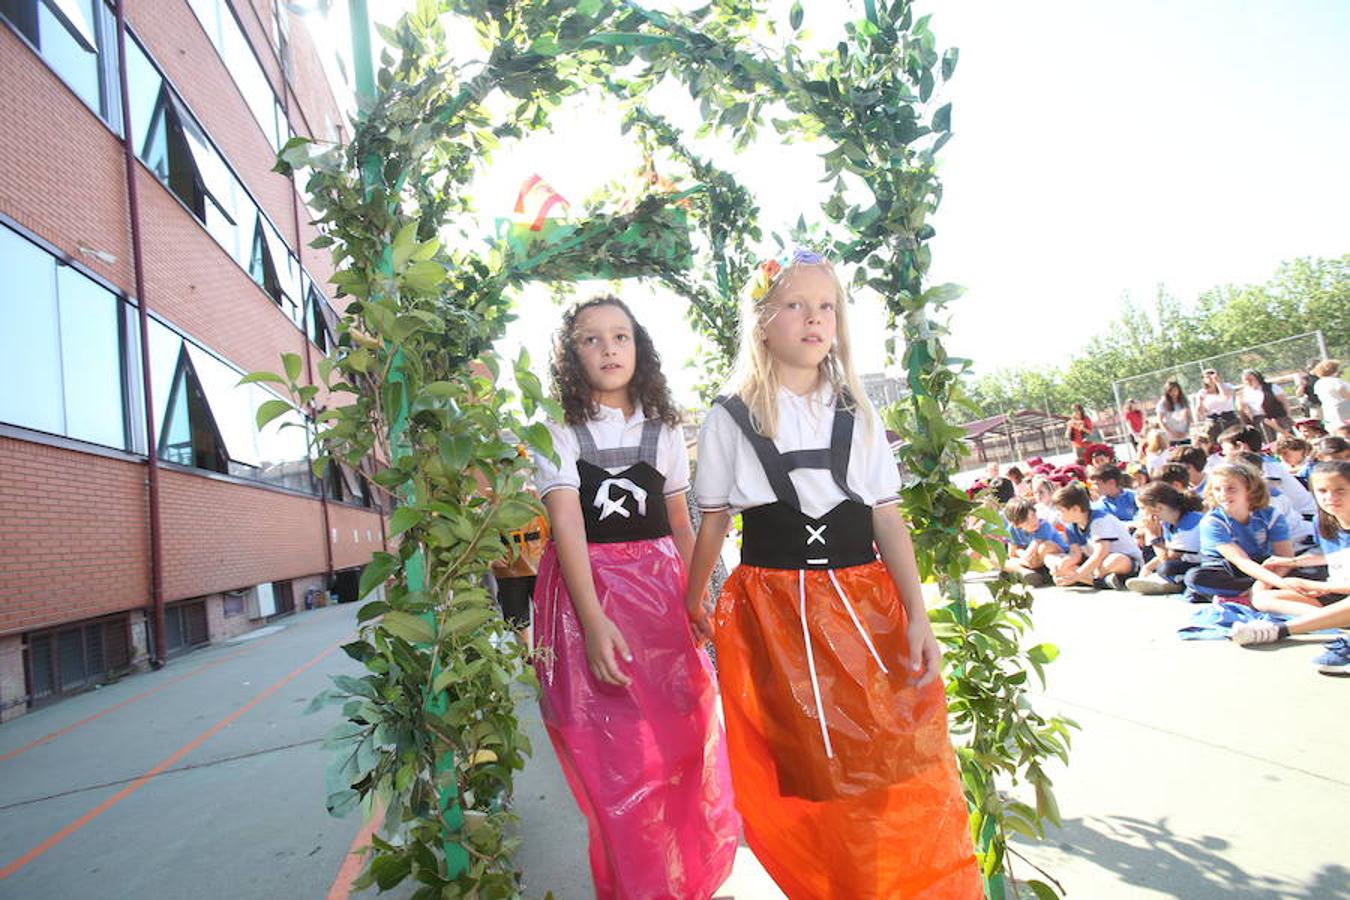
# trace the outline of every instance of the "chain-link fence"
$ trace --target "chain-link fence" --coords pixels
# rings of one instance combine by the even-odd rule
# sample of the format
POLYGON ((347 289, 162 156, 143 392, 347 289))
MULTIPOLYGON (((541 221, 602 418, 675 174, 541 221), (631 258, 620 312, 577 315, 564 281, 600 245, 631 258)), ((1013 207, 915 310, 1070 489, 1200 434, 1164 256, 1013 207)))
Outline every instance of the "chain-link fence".
POLYGON ((1188 362, 1175 366, 1113 381, 1113 388, 1119 416, 1123 414, 1125 404, 1132 400, 1137 401, 1148 416, 1161 397, 1165 383, 1174 378, 1179 382, 1189 403, 1202 386, 1202 373, 1208 369, 1215 369, 1225 383, 1240 386, 1242 373, 1249 368, 1261 372, 1268 381, 1280 385, 1292 413, 1297 417, 1306 411, 1294 387, 1295 375, 1306 371, 1328 355, 1322 331, 1314 331, 1219 355, 1188 362))

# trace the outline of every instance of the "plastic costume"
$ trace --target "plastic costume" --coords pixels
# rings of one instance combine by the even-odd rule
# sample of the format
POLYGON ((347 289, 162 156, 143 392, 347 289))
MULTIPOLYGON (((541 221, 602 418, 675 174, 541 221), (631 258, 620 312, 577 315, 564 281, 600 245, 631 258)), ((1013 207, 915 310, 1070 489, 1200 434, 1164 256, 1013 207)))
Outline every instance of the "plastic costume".
POLYGON ((589 671, 583 630, 562 576, 555 545, 550 543, 541 561, 535 595, 535 622, 543 719, 565 775, 589 826, 591 870, 600 900, 706 900, 730 875, 741 826, 734 807, 722 728, 716 717, 716 692, 708 656, 692 642, 683 599, 686 569, 671 536, 664 493, 665 479, 656 466, 660 421, 646 420, 640 446, 599 450, 585 425, 573 428, 580 446, 577 466, 589 557, 599 604, 626 640, 634 659, 621 665, 632 682, 625 688, 602 683, 589 671))
MULTIPOLYGON (((747 842, 773 879, 792 900, 893 898, 983 898, 968 831, 968 817, 948 733, 944 688, 939 678, 916 690, 908 680, 907 616, 891 577, 873 549, 872 509, 847 483, 854 416, 845 403, 834 408, 829 449, 782 451, 753 428, 745 402, 733 396, 719 401, 750 443, 777 500, 743 509, 742 561, 724 587, 714 615, 715 641, 737 805, 743 816, 747 842), (789 473, 798 468, 828 469, 844 499, 817 519, 804 514, 789 473)), ((717 463, 701 456, 703 467, 717 463)))

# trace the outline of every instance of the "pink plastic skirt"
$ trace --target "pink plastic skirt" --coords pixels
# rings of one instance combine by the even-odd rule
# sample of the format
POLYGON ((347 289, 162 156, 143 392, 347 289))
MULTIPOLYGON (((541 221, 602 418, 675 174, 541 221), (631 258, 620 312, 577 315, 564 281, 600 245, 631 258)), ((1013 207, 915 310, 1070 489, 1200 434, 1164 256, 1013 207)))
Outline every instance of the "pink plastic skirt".
POLYGON ((632 653, 632 663, 620 663, 632 683, 622 688, 602 683, 589 672, 582 629, 563 579, 553 543, 542 557, 534 598, 534 624, 543 719, 563 770, 589 826, 591 870, 599 900, 706 900, 728 878, 734 861, 741 823, 734 807, 724 735, 716 714, 716 686, 707 655, 693 643, 682 599, 686 573, 672 539, 588 545, 598 601, 624 637, 632 653))

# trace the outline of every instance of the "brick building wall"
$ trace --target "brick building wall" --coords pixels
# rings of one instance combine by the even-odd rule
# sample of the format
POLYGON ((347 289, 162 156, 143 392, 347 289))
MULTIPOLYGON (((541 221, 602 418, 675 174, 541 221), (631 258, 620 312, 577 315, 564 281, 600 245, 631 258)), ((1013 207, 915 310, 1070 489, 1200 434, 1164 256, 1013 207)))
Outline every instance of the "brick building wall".
MULTIPOLYGON (((21 422, 0 424, 0 722, 24 711, 26 641, 40 630, 116 613, 129 615, 133 662, 146 660, 146 620, 150 602, 149 512, 146 461, 131 453, 25 431, 21 422)), ((290 582, 297 611, 302 609, 306 589, 325 587, 326 542, 336 570, 360 567, 381 547, 381 521, 376 511, 330 503, 327 528, 319 498, 168 464, 160 468, 164 601, 203 600, 212 641, 235 636, 261 623, 237 612, 238 597, 224 594, 267 582, 290 582)), ((119 138, 12 28, 0 11, 0 156, 0 212, 66 259, 130 297, 135 285, 123 152, 119 138), (81 245, 116 257, 109 262, 80 251, 81 245)), ((305 355, 307 338, 147 167, 136 162, 147 307, 153 314, 241 370, 279 370, 283 351, 305 355)), ((275 154, 226 65, 185 0, 127 0, 128 24, 244 185, 331 300, 329 253, 299 245, 317 236, 288 179, 271 172, 275 154)), ((338 113, 303 18, 289 16, 291 127, 323 138, 338 113)), ((272 89, 282 88, 282 71, 272 33, 273 0, 231 0, 272 89)), ((7 299, 0 281, 0 329, 7 299)), ((323 353, 308 347, 315 363, 323 353)))

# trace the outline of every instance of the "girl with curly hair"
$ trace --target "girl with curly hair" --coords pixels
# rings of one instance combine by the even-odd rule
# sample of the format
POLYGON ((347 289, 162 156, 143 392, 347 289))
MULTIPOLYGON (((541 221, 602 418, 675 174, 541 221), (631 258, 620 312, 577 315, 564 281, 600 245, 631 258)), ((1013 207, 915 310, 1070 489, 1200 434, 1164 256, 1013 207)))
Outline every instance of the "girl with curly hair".
POLYGON ((577 304, 565 314, 555 340, 551 371, 554 392, 564 411, 564 422, 549 422, 554 455, 536 455, 537 486, 549 515, 552 539, 541 560, 535 594, 536 670, 540 681, 542 717, 566 777, 589 826, 591 871, 598 898, 709 898, 731 872, 739 834, 711 666, 704 650, 693 642, 682 600, 694 537, 686 504, 690 467, 679 419, 650 336, 619 298, 602 295, 577 304))

